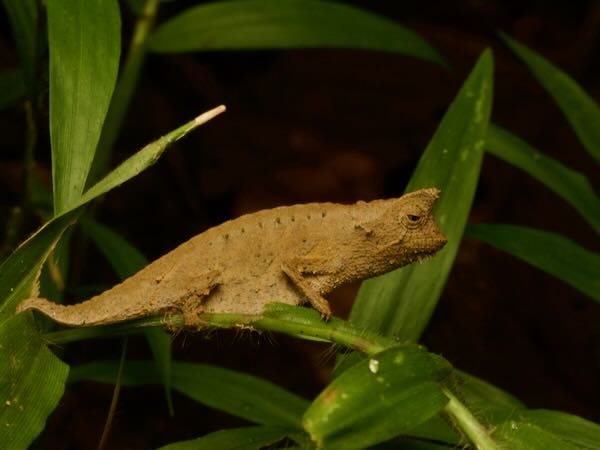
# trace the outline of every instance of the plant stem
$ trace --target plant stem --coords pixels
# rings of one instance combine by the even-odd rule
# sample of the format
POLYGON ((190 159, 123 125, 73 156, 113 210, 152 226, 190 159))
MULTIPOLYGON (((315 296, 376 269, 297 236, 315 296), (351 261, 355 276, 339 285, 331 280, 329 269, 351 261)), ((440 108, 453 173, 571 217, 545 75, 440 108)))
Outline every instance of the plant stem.
POLYGON ((467 408, 464 404, 462 404, 447 388, 443 388, 444 393, 450 400, 445 407, 445 411, 457 427, 464 432, 464 433, 472 443, 477 450, 499 450, 499 447, 491 437, 488 431, 467 408))
POLYGON ((103 431, 98 445, 97 450, 104 450, 106 447, 111 429, 117 406, 122 380, 127 348, 127 338, 124 338, 119 366, 109 410, 103 431))
MULTIPOLYGON (((365 353, 370 356, 379 352, 396 343, 393 339, 377 335, 358 328, 345 321, 334 318, 327 322, 323 321, 316 312, 305 308, 276 304, 270 304, 265 309, 265 313, 261 315, 235 314, 201 314, 198 318, 198 331, 210 328, 240 328, 278 332, 309 340, 332 342, 365 353)), ((95 327, 75 328, 63 330, 44 335, 52 344, 62 344, 70 342, 109 336, 135 334, 148 327, 166 327, 172 329, 180 329, 184 327, 184 320, 182 315, 176 315, 150 317, 119 324, 95 327)))

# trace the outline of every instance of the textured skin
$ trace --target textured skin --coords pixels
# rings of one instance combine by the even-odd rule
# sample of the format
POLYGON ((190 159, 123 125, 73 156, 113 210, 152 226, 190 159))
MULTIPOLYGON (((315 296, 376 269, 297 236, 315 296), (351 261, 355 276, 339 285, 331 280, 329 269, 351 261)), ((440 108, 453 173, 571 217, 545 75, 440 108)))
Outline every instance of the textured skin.
POLYGON ((399 198, 346 205, 330 203, 315 203, 275 208, 245 215, 212 228, 184 243, 120 284, 82 303, 65 306, 37 298, 26 299, 17 307, 18 312, 35 309, 56 321, 71 326, 86 326, 106 324, 162 313, 183 312, 186 326, 196 326, 199 313, 215 313, 261 314, 266 303, 277 302, 295 305, 309 301, 326 319, 332 314, 324 296, 342 284, 379 275, 430 255, 442 248, 446 241, 430 212, 440 191, 433 188, 409 193, 399 198))

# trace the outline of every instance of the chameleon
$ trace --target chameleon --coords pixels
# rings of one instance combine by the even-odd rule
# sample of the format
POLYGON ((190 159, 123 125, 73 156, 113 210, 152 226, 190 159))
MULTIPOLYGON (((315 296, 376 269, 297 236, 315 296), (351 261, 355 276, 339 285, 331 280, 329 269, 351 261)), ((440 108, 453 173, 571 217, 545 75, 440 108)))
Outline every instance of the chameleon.
POLYGON ((446 240, 431 212, 440 192, 437 188, 427 188, 406 194, 398 198, 358 202, 350 205, 331 203, 312 203, 278 207, 244 215, 204 231, 153 262, 123 282, 86 301, 72 305, 60 305, 42 298, 28 298, 18 305, 17 312, 36 310, 66 326, 92 326, 109 324, 157 314, 179 313, 183 315, 185 327, 198 326, 200 314, 208 313, 261 314, 266 303, 275 302, 296 305, 308 302, 327 320, 331 315, 331 308, 325 296, 341 285, 379 275, 434 254, 445 245, 446 240))

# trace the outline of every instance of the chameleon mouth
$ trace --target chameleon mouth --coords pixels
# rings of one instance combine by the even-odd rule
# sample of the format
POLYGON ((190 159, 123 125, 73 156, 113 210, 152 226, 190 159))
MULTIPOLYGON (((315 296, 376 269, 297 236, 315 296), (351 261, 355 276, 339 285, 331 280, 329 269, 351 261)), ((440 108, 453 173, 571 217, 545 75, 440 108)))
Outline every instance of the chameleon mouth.
POLYGON ((426 237, 415 240, 414 245, 417 251, 422 251, 428 253, 434 253, 444 247, 448 240, 442 235, 431 237, 426 237))

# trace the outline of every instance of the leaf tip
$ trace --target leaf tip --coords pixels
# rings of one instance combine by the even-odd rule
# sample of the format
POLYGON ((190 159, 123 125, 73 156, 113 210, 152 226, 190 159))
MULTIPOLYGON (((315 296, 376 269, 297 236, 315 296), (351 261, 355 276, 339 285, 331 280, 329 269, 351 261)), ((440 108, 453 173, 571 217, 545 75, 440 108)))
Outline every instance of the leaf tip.
POLYGON ((222 113, 226 111, 226 105, 220 105, 216 107, 197 116, 194 120, 194 124, 197 126, 201 125, 207 122, 222 113))

